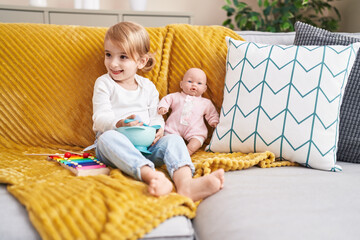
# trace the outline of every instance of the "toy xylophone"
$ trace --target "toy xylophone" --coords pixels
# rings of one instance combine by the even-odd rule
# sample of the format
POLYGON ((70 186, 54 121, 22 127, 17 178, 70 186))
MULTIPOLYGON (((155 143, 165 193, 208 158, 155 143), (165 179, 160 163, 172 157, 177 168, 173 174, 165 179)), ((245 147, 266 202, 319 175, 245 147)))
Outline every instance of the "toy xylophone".
POLYGON ((72 172, 77 176, 86 176, 104 174, 106 175, 109 174, 110 170, 108 167, 93 156, 88 153, 84 152, 79 153, 75 152, 67 151, 63 149, 58 149, 66 153, 61 154, 57 153, 53 154, 49 154, 25 153, 25 155, 40 156, 38 155, 47 156, 48 160, 56 161, 63 167, 70 170, 72 172))
POLYGON ((50 160, 57 161, 60 165, 74 173, 77 176, 86 176, 104 174, 109 174, 110 170, 106 166, 106 165, 102 163, 94 157, 90 155, 87 153, 85 153, 81 155, 68 152, 62 155, 64 156, 58 155, 50 155, 48 156, 48 160, 50 160))

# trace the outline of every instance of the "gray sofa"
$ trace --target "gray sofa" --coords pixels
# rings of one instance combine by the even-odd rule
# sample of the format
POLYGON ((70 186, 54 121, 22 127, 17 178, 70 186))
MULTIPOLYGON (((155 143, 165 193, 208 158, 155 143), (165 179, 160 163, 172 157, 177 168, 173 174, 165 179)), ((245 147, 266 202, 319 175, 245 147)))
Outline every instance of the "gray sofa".
MULTIPOLYGON (((180 216, 167 220, 143 238, 145 239, 198 239, 202 240, 257 239, 310 239, 342 239, 351 240, 360 239, 360 229, 358 225, 360 221, 360 205, 357 201, 360 196, 360 164, 344 162, 337 162, 343 168, 342 172, 329 172, 302 167, 252 168, 244 170, 225 173, 225 187, 218 193, 202 201, 198 208, 196 217, 192 220, 180 216)), ((0 238, 8 240, 13 239, 39 239, 39 236, 30 223, 26 210, 16 199, 7 192, 5 185, 0 185, 0 238)), ((246 40, 261 43, 290 45, 294 42, 295 33, 269 33, 247 31, 238 33, 246 40)), ((360 33, 351 35, 360 37, 360 33)))

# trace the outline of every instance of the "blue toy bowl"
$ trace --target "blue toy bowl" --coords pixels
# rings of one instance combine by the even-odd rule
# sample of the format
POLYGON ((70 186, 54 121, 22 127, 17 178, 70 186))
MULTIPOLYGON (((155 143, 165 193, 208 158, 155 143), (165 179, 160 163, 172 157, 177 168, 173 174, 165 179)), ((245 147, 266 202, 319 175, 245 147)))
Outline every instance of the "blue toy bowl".
POLYGON ((140 152, 147 154, 151 154, 151 153, 147 148, 151 145, 155 138, 156 132, 156 128, 147 126, 132 126, 130 127, 121 127, 116 129, 116 130, 125 135, 140 152))

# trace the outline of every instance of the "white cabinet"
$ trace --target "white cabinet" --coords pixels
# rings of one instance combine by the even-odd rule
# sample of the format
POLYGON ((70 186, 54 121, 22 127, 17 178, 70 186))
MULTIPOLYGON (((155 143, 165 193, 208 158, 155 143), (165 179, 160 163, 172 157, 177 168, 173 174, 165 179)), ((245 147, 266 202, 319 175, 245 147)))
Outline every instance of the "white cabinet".
POLYGON ((92 26, 96 26, 107 27, 119 22, 118 15, 116 14, 106 14, 86 13, 82 13, 74 12, 76 13, 68 12, 49 12, 49 23, 53 24, 66 25, 73 25, 92 26))
POLYGON ((157 27, 175 23, 181 23, 192 24, 192 14, 187 13, 163 12, 134 11, 100 10, 89 10, 67 9, 44 8, 40 7, 12 6, 0 5, 0 22, 13 23, 43 23, 48 24, 71 25, 96 26, 101 27, 108 27, 120 21, 134 21, 146 27, 157 27))
POLYGON ((129 14, 123 14, 122 22, 123 21, 131 21, 136 22, 146 27, 151 27, 164 26, 168 24, 179 23, 184 23, 191 24, 191 18, 190 16, 178 15, 157 15, 155 18, 154 15, 140 14, 133 14, 127 13, 129 14))
POLYGON ((26 11, 14 9, 6 9, 0 8, 0 22, 16 23, 17 22, 37 23, 44 23, 44 12, 42 11, 26 11))

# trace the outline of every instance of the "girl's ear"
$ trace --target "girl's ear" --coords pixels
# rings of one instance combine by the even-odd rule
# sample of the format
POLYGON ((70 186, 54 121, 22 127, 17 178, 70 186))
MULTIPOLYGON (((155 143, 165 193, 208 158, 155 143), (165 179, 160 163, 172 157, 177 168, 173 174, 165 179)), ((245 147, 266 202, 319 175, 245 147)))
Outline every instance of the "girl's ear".
POLYGON ((140 58, 137 63, 138 69, 141 69, 145 67, 149 59, 149 56, 146 54, 140 58))

